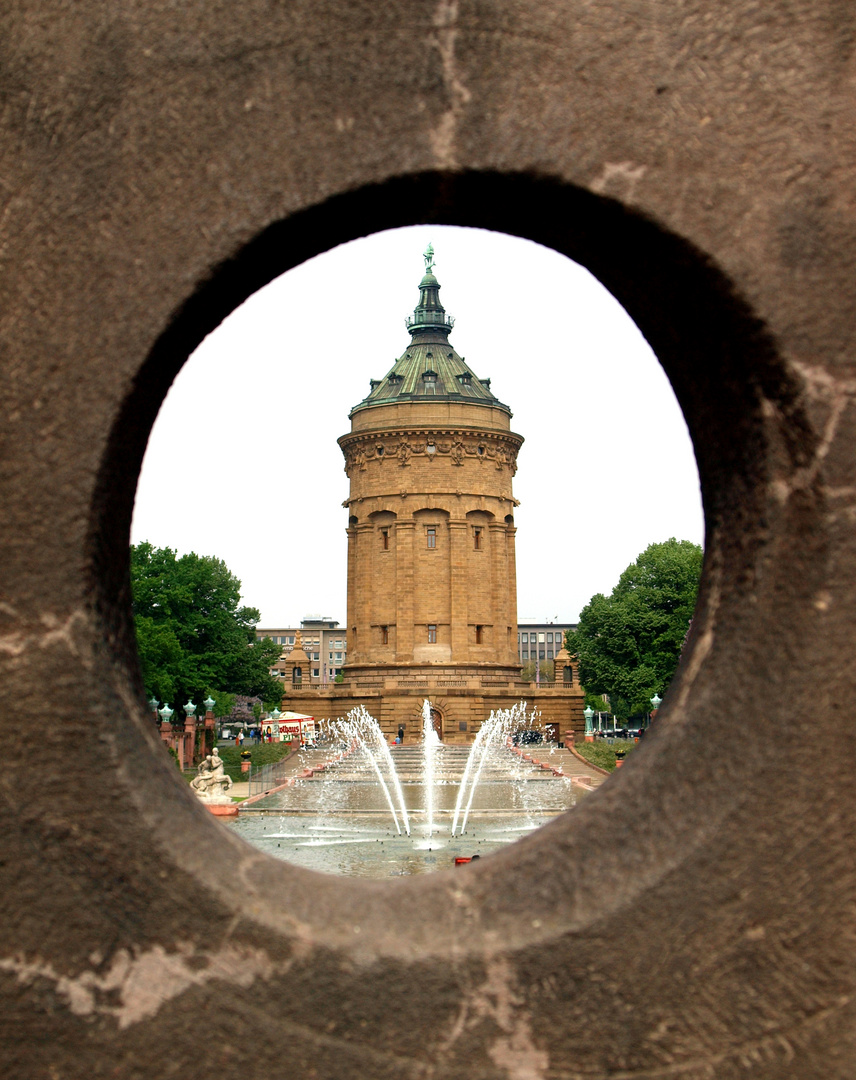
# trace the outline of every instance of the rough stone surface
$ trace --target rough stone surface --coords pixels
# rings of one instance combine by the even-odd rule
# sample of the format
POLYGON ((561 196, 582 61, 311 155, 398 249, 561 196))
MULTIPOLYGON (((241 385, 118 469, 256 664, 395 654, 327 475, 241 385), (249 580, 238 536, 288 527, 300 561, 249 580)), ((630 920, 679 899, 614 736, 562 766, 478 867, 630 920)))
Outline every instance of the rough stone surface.
POLYGON ((853 855, 856 814, 852 767, 856 585, 854 368, 856 227, 853 190, 856 16, 845 2, 718 0, 443 0, 418 6, 404 0, 74 3, 21 0, 0 13, 2 108, 0 247, 0 518, 2 713, 7 729, 42 717, 50 685, 54 723, 40 726, 38 767, 0 770, 5 826, 0 860, 0 1072, 11 1079, 171 1076, 567 1080, 578 1077, 849 1078, 854 1074, 853 855), (527 236, 585 263, 623 303, 657 352, 682 405, 696 448, 707 518, 706 572, 690 649, 654 732, 610 782, 530 840, 463 873, 387 883, 326 879, 267 859, 230 836, 180 783, 159 747, 137 677, 129 621, 127 547, 136 476, 155 412, 188 351, 244 297, 287 267, 355 235, 421 220, 478 225, 527 236), (827 740, 820 762, 810 750, 819 729, 827 740))

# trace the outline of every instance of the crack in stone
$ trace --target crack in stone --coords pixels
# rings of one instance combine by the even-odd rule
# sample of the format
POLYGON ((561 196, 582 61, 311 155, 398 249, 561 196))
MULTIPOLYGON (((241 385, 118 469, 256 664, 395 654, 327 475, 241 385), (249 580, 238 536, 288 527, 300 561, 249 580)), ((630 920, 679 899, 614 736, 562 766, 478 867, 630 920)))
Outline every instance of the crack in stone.
MULTIPOLYGON (((50 963, 39 960, 29 961, 22 956, 0 959, 0 970, 13 974, 21 985, 28 985, 41 978, 53 982, 57 993, 65 999, 71 1012, 79 1016, 101 1015, 115 1017, 120 1030, 152 1017, 166 1004, 192 986, 218 980, 246 989, 258 978, 268 979, 275 971, 275 965, 263 951, 227 947, 214 954, 198 954, 186 948, 170 954, 161 945, 135 956, 123 949, 116 954, 109 969, 102 974, 90 968, 72 976, 59 974, 50 963), (104 995, 118 995, 119 1004, 109 1004, 104 995)), ((283 973, 289 965, 276 965, 276 973, 283 973)))
MULTIPOLYGON (((75 639, 75 630, 78 625, 87 626, 89 621, 86 611, 81 608, 74 611, 63 621, 55 614, 48 612, 41 615, 40 620, 45 629, 41 634, 19 630, 0 636, 0 653, 4 653, 14 658, 20 656, 31 648, 48 649, 57 644, 64 645, 72 655, 81 658, 86 667, 91 666, 91 658, 88 647, 81 647, 81 643, 75 639)), ((9 605, 3 604, 3 613, 18 619, 18 614, 9 605)))
POLYGON ((455 147, 459 117, 471 99, 471 93, 459 75, 455 51, 457 34, 458 0, 439 0, 433 19, 435 28, 434 43, 441 57, 444 82, 451 99, 451 105, 441 117, 430 135, 433 152, 439 164, 445 168, 458 168, 455 147))
POLYGON ((487 1049, 488 1054, 497 1066, 505 1070, 509 1080, 545 1080, 549 1072, 549 1054, 534 1043, 528 1013, 520 1007, 525 1003, 513 989, 514 974, 506 958, 496 957, 488 961, 484 982, 463 997, 461 1008, 441 1049, 448 1052, 467 1029, 475 1027, 482 1020, 492 1020, 502 1032, 487 1049))

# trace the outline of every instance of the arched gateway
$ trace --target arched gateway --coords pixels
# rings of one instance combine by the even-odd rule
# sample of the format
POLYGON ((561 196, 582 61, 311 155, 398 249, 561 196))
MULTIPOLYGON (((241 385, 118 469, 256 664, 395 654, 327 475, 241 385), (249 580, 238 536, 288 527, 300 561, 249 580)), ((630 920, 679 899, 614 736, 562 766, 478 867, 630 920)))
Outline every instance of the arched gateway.
POLYGON ((513 477, 523 438, 511 430, 511 409, 494 395, 488 378, 479 378, 449 342, 454 322, 439 300, 440 285, 434 273, 433 248, 428 245, 416 309, 406 322, 411 341, 382 380, 371 379, 369 393, 350 413, 351 431, 339 439, 350 484, 348 507, 348 663, 343 684, 306 690, 285 684, 287 707, 335 718, 356 703, 364 703, 391 736, 412 716, 414 697, 444 697, 444 719, 434 725, 447 742, 469 742, 491 710, 527 698, 558 731, 583 727, 582 693, 570 663, 561 682, 541 688, 521 681, 518 657, 513 477))

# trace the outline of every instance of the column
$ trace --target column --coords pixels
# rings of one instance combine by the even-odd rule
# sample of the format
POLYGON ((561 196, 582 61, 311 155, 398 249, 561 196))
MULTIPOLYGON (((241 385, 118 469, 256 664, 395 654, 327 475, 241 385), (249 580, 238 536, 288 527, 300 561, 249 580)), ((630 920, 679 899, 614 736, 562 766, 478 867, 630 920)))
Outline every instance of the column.
POLYGON ((468 582, 467 567, 469 529, 467 521, 450 521, 449 526, 450 634, 451 648, 451 659, 453 663, 461 663, 469 660, 468 591, 472 583, 468 582))
POLYGON ((356 626, 356 585, 357 535, 355 525, 350 522, 347 532, 348 541, 347 552, 347 605, 346 625, 348 652, 348 659, 350 663, 355 663, 358 658, 360 642, 358 638, 354 636, 352 628, 356 626))
POLYGON ((507 628, 509 624, 507 616, 508 609, 507 550, 507 527, 504 522, 494 520, 489 524, 490 547, 491 601, 490 605, 491 619, 493 626, 493 661, 500 663, 507 663, 507 628))
POLYGON ((358 661, 364 663, 369 661, 372 641, 371 633, 374 556, 373 545, 376 539, 374 525, 370 522, 360 522, 354 529, 356 545, 355 573, 352 627, 357 626, 357 635, 358 661))
POLYGON ((395 525, 396 591, 396 643, 395 658, 397 663, 408 663, 413 661, 414 635, 414 578, 413 569, 414 563, 415 523, 412 518, 403 520, 400 516, 395 525))
POLYGON ((517 646, 517 620, 518 622, 516 580, 516 527, 512 524, 505 524, 506 552, 507 605, 506 610, 507 625, 512 629, 511 641, 508 645, 508 662, 516 665, 520 662, 517 646))

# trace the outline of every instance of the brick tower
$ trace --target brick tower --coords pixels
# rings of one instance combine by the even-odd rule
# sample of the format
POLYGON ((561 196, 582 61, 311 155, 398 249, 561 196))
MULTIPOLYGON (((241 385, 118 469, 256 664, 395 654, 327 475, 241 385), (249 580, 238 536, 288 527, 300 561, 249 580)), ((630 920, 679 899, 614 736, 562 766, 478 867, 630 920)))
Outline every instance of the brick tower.
POLYGON ((339 439, 350 484, 348 507, 347 661, 343 683, 310 688, 285 686, 284 707, 324 718, 340 716, 355 704, 364 703, 391 736, 404 729, 406 742, 420 737, 422 699, 431 698, 437 731, 445 742, 470 742, 492 709, 507 708, 522 698, 541 709, 543 721, 561 736, 570 728, 583 729, 582 695, 573 665, 568 663, 563 683, 538 687, 521 681, 517 645, 515 534, 512 479, 523 438, 510 429, 511 410, 491 392, 490 379, 479 379, 448 341, 455 321, 444 312, 429 244, 415 312, 406 322, 411 342, 383 379, 371 381, 370 394, 350 411, 351 431, 339 439))
POLYGON ((479 379, 448 342, 453 323, 439 300, 440 286, 433 272, 433 250, 429 245, 418 304, 407 324, 412 341, 383 380, 371 382, 371 393, 350 412, 351 432, 340 439, 350 482, 348 544, 348 639, 349 673, 368 666, 407 666, 416 677, 424 665, 439 678, 439 665, 447 667, 444 678, 461 677, 461 665, 507 676, 518 667, 513 478, 522 437, 510 431, 511 410, 492 394, 489 380, 479 379))

